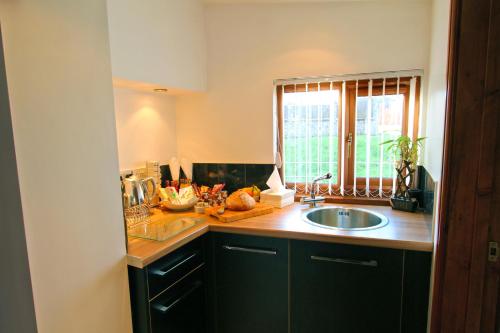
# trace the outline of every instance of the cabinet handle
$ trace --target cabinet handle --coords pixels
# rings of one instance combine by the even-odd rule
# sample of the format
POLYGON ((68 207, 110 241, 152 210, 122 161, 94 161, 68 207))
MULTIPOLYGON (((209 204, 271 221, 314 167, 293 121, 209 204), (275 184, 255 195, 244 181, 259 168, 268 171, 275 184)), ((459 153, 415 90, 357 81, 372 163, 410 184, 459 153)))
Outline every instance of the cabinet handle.
POLYGON ((349 133, 346 140, 347 142, 347 151, 348 159, 352 158, 351 157, 351 153, 352 147, 353 137, 352 133, 349 133))
POLYGON ((378 266, 378 262, 376 260, 372 260, 366 261, 350 259, 332 258, 328 257, 316 256, 312 255, 310 258, 315 261, 322 261, 339 263, 346 264, 359 265, 363 266, 376 267, 378 266))
POLYGON ((252 253, 262 254, 271 255, 277 255, 277 251, 275 250, 267 250, 252 248, 241 247, 235 246, 223 245, 222 248, 226 250, 233 251, 245 252, 252 253))
POLYGON ((156 269, 150 270, 151 274, 162 277, 166 275, 177 268, 181 266, 185 263, 189 261, 195 257, 200 253, 197 251, 186 258, 180 261, 176 264, 168 269, 169 270, 160 269, 156 269))
POLYGON ((167 305, 163 305, 159 303, 152 304, 152 308, 161 313, 164 314, 166 313, 176 305, 185 299, 194 292, 200 287, 202 286, 202 282, 200 281, 196 281, 193 286, 184 293, 169 304, 167 305))

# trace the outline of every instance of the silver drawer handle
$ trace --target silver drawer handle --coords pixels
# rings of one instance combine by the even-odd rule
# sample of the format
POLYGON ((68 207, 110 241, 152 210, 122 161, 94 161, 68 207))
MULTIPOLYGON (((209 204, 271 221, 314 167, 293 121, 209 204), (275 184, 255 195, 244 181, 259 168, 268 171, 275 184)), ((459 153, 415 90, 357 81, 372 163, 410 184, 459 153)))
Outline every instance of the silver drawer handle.
POLYGON ((225 245, 223 245, 222 248, 226 250, 232 251, 236 251, 253 253, 271 255, 277 255, 277 251, 273 250, 267 250, 251 248, 241 247, 225 245))
POLYGON ((183 259, 177 263, 173 266, 166 270, 160 269, 152 269, 150 272, 151 274, 162 277, 168 274, 174 270, 181 266, 192 259, 198 255, 198 251, 196 251, 196 252, 183 259))
POLYGON ((375 260, 364 261, 358 260, 346 259, 336 258, 332 258, 312 255, 310 258, 312 259, 310 260, 321 261, 334 262, 339 263, 357 265, 373 267, 377 267, 379 263, 375 260))
POLYGON ((201 281, 196 281, 194 285, 182 295, 168 305, 164 305, 157 303, 153 304, 152 306, 153 308, 161 313, 165 314, 166 313, 172 308, 179 303, 185 299, 198 289, 200 287, 203 285, 201 281))

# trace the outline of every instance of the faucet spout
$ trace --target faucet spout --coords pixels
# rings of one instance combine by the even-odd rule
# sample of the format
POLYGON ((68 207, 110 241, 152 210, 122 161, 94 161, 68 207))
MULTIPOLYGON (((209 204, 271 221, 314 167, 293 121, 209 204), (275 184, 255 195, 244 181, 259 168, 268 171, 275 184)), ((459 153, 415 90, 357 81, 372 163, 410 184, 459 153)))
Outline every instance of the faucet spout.
POLYGON ((311 199, 315 199, 316 197, 316 185, 319 181, 332 178, 332 175, 329 171, 328 173, 322 176, 317 177, 314 179, 313 180, 311 194, 311 199))
POLYGON ((325 174, 326 175, 320 176, 318 177, 313 180, 313 184, 317 183, 319 181, 327 179, 331 179, 332 178, 332 174, 329 172, 325 174))
POLYGON ((320 202, 324 202, 326 200, 322 197, 316 197, 316 185, 319 181, 332 178, 332 175, 329 171, 328 173, 322 176, 317 177, 313 179, 311 191, 310 198, 304 197, 302 197, 300 201, 302 205, 303 204, 308 203, 312 209, 313 208, 317 206, 315 205, 320 202))

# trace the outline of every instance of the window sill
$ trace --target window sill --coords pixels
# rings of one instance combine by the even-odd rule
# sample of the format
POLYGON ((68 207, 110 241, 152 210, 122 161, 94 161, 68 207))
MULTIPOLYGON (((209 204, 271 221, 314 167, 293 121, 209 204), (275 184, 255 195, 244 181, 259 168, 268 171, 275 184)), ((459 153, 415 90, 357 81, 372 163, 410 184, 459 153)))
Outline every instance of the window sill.
MULTIPOLYGON (((334 196, 330 196, 322 195, 325 199, 325 203, 330 203, 353 204, 363 205, 384 206, 390 206, 390 199, 373 198, 359 197, 348 196, 350 197, 334 196)), ((295 201, 298 202, 300 201, 301 195, 295 195, 295 201)))

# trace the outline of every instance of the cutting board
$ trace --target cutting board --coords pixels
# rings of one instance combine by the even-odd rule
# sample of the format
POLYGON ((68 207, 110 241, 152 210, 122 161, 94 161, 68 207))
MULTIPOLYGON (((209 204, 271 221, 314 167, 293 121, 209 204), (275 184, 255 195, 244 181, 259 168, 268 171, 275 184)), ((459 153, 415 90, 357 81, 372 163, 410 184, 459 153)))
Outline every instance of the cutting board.
POLYGON ((220 215, 216 213, 216 209, 207 209, 207 213, 219 219, 219 221, 226 223, 244 219, 257 216, 262 215, 268 214, 273 212, 273 206, 266 204, 256 203, 255 208, 247 211, 234 211, 226 209, 224 213, 220 215))

